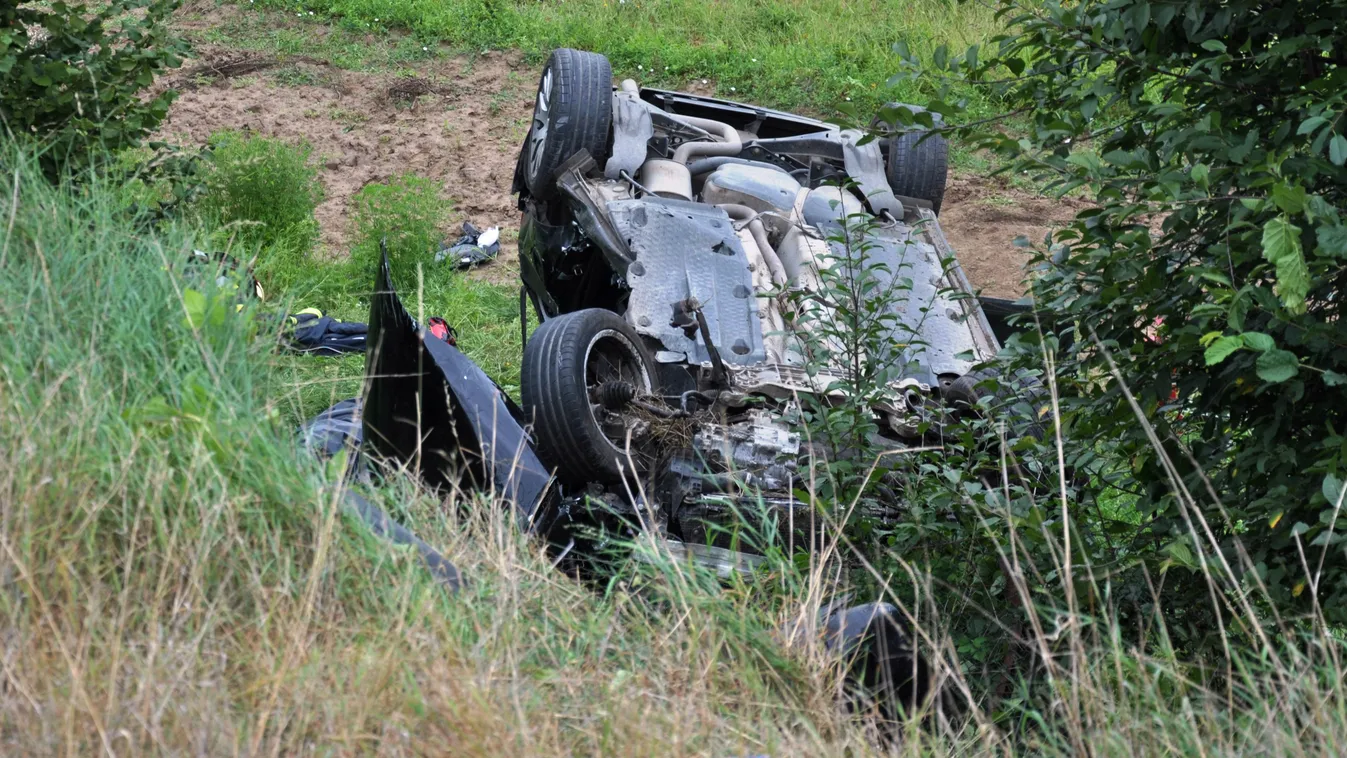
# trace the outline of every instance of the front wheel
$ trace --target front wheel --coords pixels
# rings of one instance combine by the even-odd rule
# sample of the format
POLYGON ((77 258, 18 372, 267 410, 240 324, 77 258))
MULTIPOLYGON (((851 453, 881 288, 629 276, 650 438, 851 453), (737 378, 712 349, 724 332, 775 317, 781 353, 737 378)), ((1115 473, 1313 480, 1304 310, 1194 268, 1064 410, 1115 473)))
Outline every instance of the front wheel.
POLYGON ((550 318, 539 326, 526 344, 521 375, 521 392, 525 414, 531 417, 539 455, 554 470, 561 481, 573 484, 622 481, 624 474, 642 474, 647 465, 641 452, 650 424, 629 412, 625 400, 653 393, 651 363, 638 336, 620 316, 603 309, 586 309, 550 318))

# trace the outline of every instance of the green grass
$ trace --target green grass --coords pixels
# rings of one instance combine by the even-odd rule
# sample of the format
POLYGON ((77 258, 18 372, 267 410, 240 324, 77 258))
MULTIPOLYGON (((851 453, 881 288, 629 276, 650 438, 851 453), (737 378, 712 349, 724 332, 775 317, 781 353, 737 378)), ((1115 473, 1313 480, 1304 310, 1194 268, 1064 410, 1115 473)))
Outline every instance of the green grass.
MULTIPOLYGON (((325 55, 339 65, 362 66, 416 61, 440 53, 440 43, 454 52, 478 52, 490 49, 521 49, 536 65, 553 47, 573 47, 604 53, 613 63, 616 76, 634 78, 646 85, 684 87, 691 80, 708 79, 721 96, 782 108, 834 115, 836 106, 850 99, 855 105, 872 110, 888 100, 913 101, 925 94, 916 84, 888 87, 887 81, 899 68, 891 45, 905 40, 913 51, 927 56, 942 42, 957 50, 984 42, 998 30, 990 11, 979 4, 924 0, 909 2, 890 0, 768 2, 764 0, 572 0, 543 2, 498 0, 264 0, 255 5, 284 10, 275 23, 242 35, 234 28, 217 40, 237 45, 242 36, 282 52, 325 55), (362 35, 391 29, 411 30, 412 35, 377 53, 359 45, 362 35), (340 20, 338 32, 315 36, 312 21, 325 16, 340 20)), ((979 100, 973 103, 975 115, 986 115, 991 105, 979 100)))
MULTIPOLYGON (((1347 741, 1341 639, 1321 627, 1260 638, 1244 624, 1229 631, 1233 655, 1204 672, 1179 658, 1168 642, 1163 614, 1124 602, 1075 614, 1044 600, 1019 626, 1023 655, 1044 653, 1033 668, 985 671, 962 664, 940 613, 955 592, 917 565, 875 581, 919 617, 917 641, 960 708, 907 722, 897 743, 878 742, 873 723, 835 706, 838 669, 810 627, 819 601, 848 591, 834 552, 796 564, 775 557, 755 576, 720 582, 654 551, 597 587, 572 581, 517 531, 504 506, 483 495, 425 492, 397 475, 369 493, 456 562, 473 584, 453 597, 431 582, 415 557, 371 536, 339 510, 340 467, 319 465, 295 449, 293 409, 352 364, 302 358, 311 371, 296 382, 296 362, 276 355, 263 304, 234 311, 232 291, 216 289, 214 275, 182 263, 214 235, 197 221, 154 225, 130 210, 124 185, 97 176, 57 188, 42 179, 30 152, 0 145, 8 179, 0 188, 0 455, 0 752, 11 754, 730 755, 1037 755, 1340 754, 1347 741), (202 322, 189 323, 191 290, 227 305, 202 322), (1145 629, 1136 645, 1120 641, 1139 624, 1145 629), (799 638, 782 630, 803 622, 799 638)), ((449 281, 423 297, 503 320, 505 301, 449 281)), ((1205 581, 1198 573, 1175 568, 1165 581, 1205 581)), ((1215 569, 1205 579, 1234 594, 1215 569)), ((1026 577, 1059 568, 1025 567, 1026 577)))
MULTIPOLYGON (((318 256, 315 247, 317 227, 312 213, 322 194, 308 145, 290 145, 276 139, 225 133, 212 138, 213 151, 205 175, 205 189, 196 206, 197 216, 214 229, 209 245, 250 263, 268 295, 265 310, 278 314, 313 307, 341 320, 366 321, 382 240, 386 240, 397 286, 408 308, 421 320, 440 315, 458 331, 460 346, 491 376, 517 398, 521 349, 517 290, 477 280, 433 260, 436 249, 449 232, 444 223, 450 208, 437 183, 423 177, 404 175, 363 188, 354 198, 352 255, 342 260, 318 256)), ((286 409, 288 418, 297 422, 338 401, 359 394, 363 368, 363 355, 324 359, 301 356, 280 359, 288 381, 300 388, 296 402, 286 409)))
POLYGON ((688 715, 738 700, 760 714, 763 730, 736 739, 744 746, 781 743, 773 713, 792 699, 786 686, 806 670, 780 660, 762 633, 730 628, 731 639, 701 623, 745 602, 710 594, 694 613, 682 634, 657 635, 658 616, 621 597, 597 602, 581 587, 553 573, 490 501, 463 501, 463 511, 397 483, 384 494, 408 522, 446 549, 476 578, 472 590, 452 598, 431 583, 414 559, 342 519, 331 494, 339 479, 295 450, 292 426, 277 412, 295 393, 275 366, 270 341, 254 331, 256 311, 225 309, 220 321, 194 329, 184 322, 184 292, 196 288, 214 297, 213 278, 177 264, 207 235, 182 225, 136 234, 116 188, 98 184, 59 190, 45 184, 24 156, 8 152, 3 161, 18 179, 0 192, 13 224, 0 249, 0 310, 9 326, 0 337, 0 436, 7 454, 0 466, 0 626, 6 638, 0 728, 6 754, 179 753, 297 754, 315 745, 345 753, 394 749, 479 754, 645 753, 667 734, 709 749, 713 730, 680 724, 688 715), (702 702, 700 695, 730 675, 724 661, 758 661, 735 666, 736 698, 702 702), (711 676, 686 690, 688 663, 711 676), (668 655, 669 669, 657 675, 649 662, 668 655))
MULTIPOLYGON (((504 4, 478 26, 501 30, 479 34, 445 19, 473 15, 474 3, 459 0, 413 3, 384 0, 295 4, 292 0, 265 0, 214 27, 187 33, 197 42, 280 55, 314 57, 349 70, 393 72, 424 76, 427 63, 452 54, 473 57, 492 49, 521 49, 527 64, 519 86, 532 87, 545 55, 554 47, 569 46, 605 52, 613 62, 616 76, 634 78, 643 84, 678 89, 709 87, 722 97, 829 118, 839 117, 838 106, 849 102, 865 114, 893 101, 924 103, 934 85, 905 82, 889 88, 887 80, 897 69, 897 59, 889 53, 893 40, 904 39, 921 55, 943 42, 958 52, 970 44, 981 44, 999 30, 989 12, 975 3, 926 1, 899 5, 891 0, 851 4, 818 1, 778 4, 737 0, 712 4, 683 0, 636 5, 635 27, 625 26, 633 17, 626 4, 596 0, 504 4), (765 36, 756 33, 769 19, 786 25, 765 36), (724 13, 727 22, 702 26, 711 13, 724 13)), ((951 163, 957 170, 984 174, 996 169, 995 161, 951 143, 951 163)), ((969 100, 970 119, 995 115, 996 106, 971 88, 959 88, 957 94, 969 100)), ((283 67, 273 76, 281 83, 310 83, 292 67, 283 67)), ((488 103, 493 116, 504 92, 488 103)), ((1020 177, 1011 177, 1016 186, 1030 188, 1020 177)))
POLYGON ((318 228, 312 210, 322 200, 323 188, 317 178, 317 169, 311 160, 311 148, 306 144, 288 145, 278 140, 259 138, 232 132, 222 132, 211 137, 209 149, 213 155, 204 177, 206 187, 197 207, 226 242, 245 246, 262 243, 274 246, 283 245, 295 254, 307 250, 317 238, 318 228))

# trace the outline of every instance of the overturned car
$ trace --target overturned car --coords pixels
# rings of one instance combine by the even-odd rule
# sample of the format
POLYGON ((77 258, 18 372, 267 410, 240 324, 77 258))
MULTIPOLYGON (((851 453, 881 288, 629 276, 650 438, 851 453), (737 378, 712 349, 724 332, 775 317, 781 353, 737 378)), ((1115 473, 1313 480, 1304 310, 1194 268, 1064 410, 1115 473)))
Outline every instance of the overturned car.
POLYGON ((791 512, 807 506, 792 495, 805 456, 833 454, 802 438, 788 421, 799 398, 827 392, 844 368, 820 364, 806 348, 808 330, 825 317, 807 303, 830 267, 864 265, 880 291, 902 279, 903 296, 884 306, 892 311, 880 358, 904 369, 875 411, 887 443, 897 447, 918 443, 929 430, 932 404, 975 402, 979 366, 996 356, 999 342, 937 223, 946 177, 946 144, 939 135, 910 131, 878 140, 813 119, 738 103, 636 86, 630 79, 614 90, 609 62, 601 55, 564 49, 553 52, 541 77, 531 128, 519 155, 514 182, 523 215, 520 234, 521 299, 530 302, 541 324, 526 342, 522 368, 522 408, 539 456, 566 495, 604 501, 613 512, 648 510, 669 539, 694 552, 738 542, 729 536, 747 513, 760 514, 751 531, 806 546, 816 538, 796 527, 782 534, 776 525, 813 523, 791 512), (864 225, 864 258, 855 258, 857 226, 864 225))
MULTIPOLYGON (((862 269, 881 290, 901 280, 903 297, 880 304, 887 330, 868 357, 900 368, 869 405, 883 447, 919 446, 949 408, 976 402, 984 368, 1000 350, 998 337, 941 232, 937 216, 945 187, 945 144, 939 136, 906 131, 879 141, 812 119, 748 105, 612 82, 610 65, 600 54, 555 50, 542 74, 530 131, 519 155, 514 182, 520 205, 521 327, 525 329, 519 405, 452 343, 412 317, 399 299, 386 254, 378 274, 368 328, 365 394, 359 403, 330 410, 305 432, 331 449, 331 431, 357 415, 361 452, 413 472, 437 490, 489 490, 513 506, 521 528, 547 542, 559 562, 591 554, 599 535, 641 529, 677 554, 727 572, 751 569, 767 543, 781 544, 787 553, 816 547, 823 536, 798 493, 811 460, 844 454, 805 437, 792 421, 802 402, 839 400, 836 380, 846 369, 809 352, 811 331, 840 316, 819 295, 834 273, 862 269), (531 305, 540 324, 530 336, 525 310, 531 305)), ((908 705, 926 696, 925 666, 913 653, 891 605, 819 610, 832 647, 857 658, 856 681, 908 705)), ((452 581, 461 580, 431 548, 404 536, 452 581)), ((381 533, 400 534, 376 508, 360 511, 381 533)))

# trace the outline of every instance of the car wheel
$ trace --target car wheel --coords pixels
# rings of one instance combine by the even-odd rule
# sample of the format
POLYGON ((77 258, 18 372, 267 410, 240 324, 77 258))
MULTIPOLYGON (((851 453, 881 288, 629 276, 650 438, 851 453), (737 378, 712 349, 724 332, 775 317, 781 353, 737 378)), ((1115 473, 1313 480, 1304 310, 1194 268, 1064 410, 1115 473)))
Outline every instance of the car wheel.
POLYGON ((886 721, 890 722, 915 713, 924 707, 937 690, 933 685, 929 665, 913 644, 909 625, 895 606, 888 603, 872 603, 838 610, 824 620, 826 647, 844 661, 845 687, 845 705, 854 712, 863 713, 875 711, 886 721))
POLYGON ((540 458, 554 470, 561 481, 575 484, 622 481, 624 473, 642 474, 646 466, 639 448, 649 425, 621 408, 633 397, 653 392, 651 362, 638 336, 618 315, 604 309, 587 309, 557 316, 542 323, 530 338, 525 349, 521 377, 521 391, 525 415, 531 418, 540 458))
POLYGON ((923 139, 929 132, 920 130, 900 133, 890 138, 887 174, 889 184, 895 194, 929 201, 937 215, 940 211, 947 183, 948 161, 948 146, 944 137, 937 133, 923 139))
POLYGON ((1045 391, 1035 378, 1017 372, 1007 377, 995 370, 977 370, 961 376, 948 383, 941 381, 940 392, 943 400, 951 406, 956 413, 980 413, 979 402, 984 397, 992 398, 993 405, 1004 408, 1013 404, 1026 403, 1028 408, 1021 408, 1021 418, 1015 419, 1012 430, 1017 436, 1045 440, 1045 430, 1042 420, 1042 407, 1047 399, 1045 391))
POLYGON ((603 55, 564 48, 553 51, 540 78, 531 125, 524 148, 524 176, 527 187, 534 196, 544 197, 550 194, 557 169, 581 150, 587 150, 601 166, 606 158, 611 124, 612 72, 608 59, 603 55))

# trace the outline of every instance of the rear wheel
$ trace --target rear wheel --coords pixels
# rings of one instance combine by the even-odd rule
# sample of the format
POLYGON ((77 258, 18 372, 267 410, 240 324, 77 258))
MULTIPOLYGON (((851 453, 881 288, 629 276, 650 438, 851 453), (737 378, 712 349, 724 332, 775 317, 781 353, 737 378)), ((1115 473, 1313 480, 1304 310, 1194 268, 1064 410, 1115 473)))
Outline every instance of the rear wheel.
POLYGON ((1008 376, 993 370, 977 370, 959 377, 950 382, 941 381, 940 394, 956 413, 980 415, 983 410, 983 398, 990 399, 991 408, 1005 413, 1016 436, 1044 440, 1045 431, 1042 421, 1046 411, 1045 404, 1048 400, 1042 386, 1031 376, 1015 373, 1008 376))
POLYGON ((551 318, 538 327, 526 345, 521 375, 521 393, 525 412, 532 420, 540 457, 555 470, 560 480, 575 484, 622 481, 624 473, 642 473, 645 467, 640 450, 649 425, 623 409, 631 397, 653 393, 652 365, 638 336, 618 315, 603 309, 586 309, 551 318))
POLYGON ((537 197, 545 197, 551 193, 557 169, 581 150, 587 150, 601 166, 606 159, 611 125, 612 73, 609 61, 602 55, 562 47, 551 54, 541 76, 530 130, 524 146, 524 178, 530 192, 537 197))
POLYGON ((896 195, 930 201, 936 214, 940 211, 947 183, 948 163, 948 144, 942 135, 925 131, 902 132, 890 138, 887 177, 891 188, 896 195))

